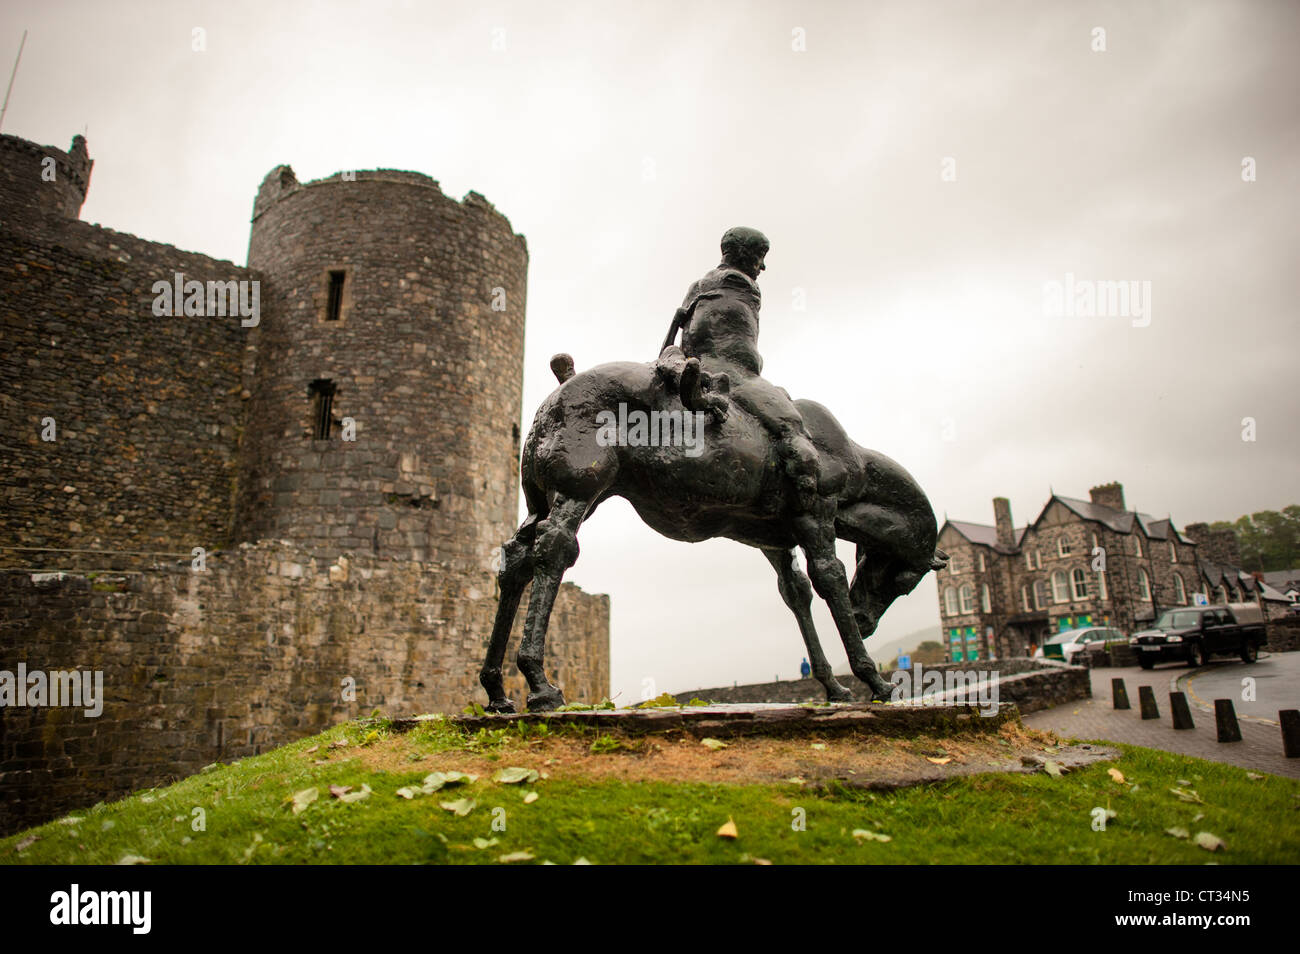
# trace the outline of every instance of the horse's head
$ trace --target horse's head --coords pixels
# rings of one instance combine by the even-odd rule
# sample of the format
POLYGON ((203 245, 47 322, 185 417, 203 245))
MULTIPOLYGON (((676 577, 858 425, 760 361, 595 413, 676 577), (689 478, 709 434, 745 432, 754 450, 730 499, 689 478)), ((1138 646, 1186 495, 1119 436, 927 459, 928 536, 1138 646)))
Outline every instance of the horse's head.
POLYGON ((900 568, 899 563, 868 553, 860 557, 849 591, 851 605, 861 637, 865 640, 874 632, 883 613, 895 599, 911 592, 928 571, 941 569, 947 565, 948 555, 937 548, 927 568, 900 568))

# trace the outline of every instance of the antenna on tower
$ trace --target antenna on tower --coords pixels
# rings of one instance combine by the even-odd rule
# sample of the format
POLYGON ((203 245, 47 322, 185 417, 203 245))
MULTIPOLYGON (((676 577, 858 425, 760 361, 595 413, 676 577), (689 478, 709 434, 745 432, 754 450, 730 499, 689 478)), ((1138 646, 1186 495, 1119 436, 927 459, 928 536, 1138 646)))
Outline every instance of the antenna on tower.
POLYGON ((10 95, 25 43, 28 30, 24 30, 20 44, 6 92, 3 105, 0 109, 0 128, 2 128, 4 116, 7 111, 10 95))

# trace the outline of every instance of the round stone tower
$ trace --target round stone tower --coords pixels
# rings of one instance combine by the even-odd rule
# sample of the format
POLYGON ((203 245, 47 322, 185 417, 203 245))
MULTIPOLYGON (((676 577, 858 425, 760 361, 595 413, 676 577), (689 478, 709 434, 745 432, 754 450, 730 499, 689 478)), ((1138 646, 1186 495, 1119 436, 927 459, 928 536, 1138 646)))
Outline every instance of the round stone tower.
POLYGON ((247 264, 262 275, 261 318, 250 339, 255 368, 242 447, 236 525, 238 539, 280 538, 312 547, 325 560, 347 550, 484 568, 516 524, 527 257, 525 241, 483 197, 471 191, 461 203, 444 195, 435 181, 417 173, 387 170, 344 173, 301 185, 288 166, 278 166, 265 178, 256 197, 247 264))
POLYGON ((0 135, 0 208, 3 212, 6 224, 35 225, 47 220, 78 219, 87 194, 93 162, 88 155, 86 141, 81 135, 74 136, 69 149, 66 153, 52 146, 44 146, 10 135, 0 135))

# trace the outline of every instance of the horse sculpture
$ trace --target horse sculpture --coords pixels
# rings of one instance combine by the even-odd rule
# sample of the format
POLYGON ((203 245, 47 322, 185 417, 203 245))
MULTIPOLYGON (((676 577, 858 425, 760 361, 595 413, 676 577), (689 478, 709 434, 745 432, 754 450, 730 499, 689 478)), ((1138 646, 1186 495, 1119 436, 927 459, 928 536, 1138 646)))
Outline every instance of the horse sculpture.
MULTIPOLYGON (((530 580, 533 585, 516 662, 529 684, 528 711, 547 711, 565 704, 561 690, 548 682, 543 669, 545 639, 552 608, 564 574, 578 559, 577 530, 602 502, 613 495, 627 499, 644 522, 666 537, 691 543, 722 536, 760 549, 775 570, 780 594, 797 619, 813 672, 832 702, 852 702, 852 693, 835 678, 820 645, 810 611, 813 591, 827 602, 855 675, 870 688, 873 700, 887 700, 890 690, 863 644, 895 598, 910 592, 927 572, 945 566, 946 555, 936 549, 937 527, 932 507, 916 481, 895 461, 854 443, 827 409, 812 401, 795 401, 818 455, 816 505, 810 514, 792 506, 793 490, 781 467, 772 436, 750 415, 712 405, 710 414, 689 409, 706 406, 673 386, 655 363, 611 362, 574 375, 572 358, 558 354, 550 364, 561 384, 540 406, 522 451, 521 478, 529 515, 501 549, 498 610, 479 680, 489 696, 488 712, 515 712, 515 705, 505 694, 501 667, 522 594, 530 580), (856 544, 856 569, 851 583, 834 550, 837 538, 856 544), (624 433, 628 419, 660 423, 658 434, 624 433), (796 547, 805 550, 807 576, 797 565, 796 547), (621 422, 612 436, 611 420, 621 422)), ((695 381, 699 371, 692 361, 682 379, 695 381)))

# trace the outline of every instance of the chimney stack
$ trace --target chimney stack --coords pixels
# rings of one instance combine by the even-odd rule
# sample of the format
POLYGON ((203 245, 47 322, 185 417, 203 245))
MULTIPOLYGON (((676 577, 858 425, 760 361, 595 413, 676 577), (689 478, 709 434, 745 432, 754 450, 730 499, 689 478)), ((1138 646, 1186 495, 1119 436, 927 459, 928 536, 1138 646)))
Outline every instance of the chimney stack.
POLYGON ((1235 532, 1230 529, 1211 529, 1207 523, 1193 523, 1184 528, 1184 535, 1197 544, 1197 555, 1210 563, 1240 567, 1241 563, 1240 548, 1235 532))
POLYGON ((1009 499, 1002 497, 993 498, 993 505, 995 518, 996 538, 998 545, 1009 549, 1014 548, 1015 540, 1011 510, 1009 499))
POLYGON ((1091 501, 1095 504, 1107 506, 1120 511, 1126 511, 1123 488, 1119 482, 1112 482, 1091 488, 1090 493, 1091 501))

